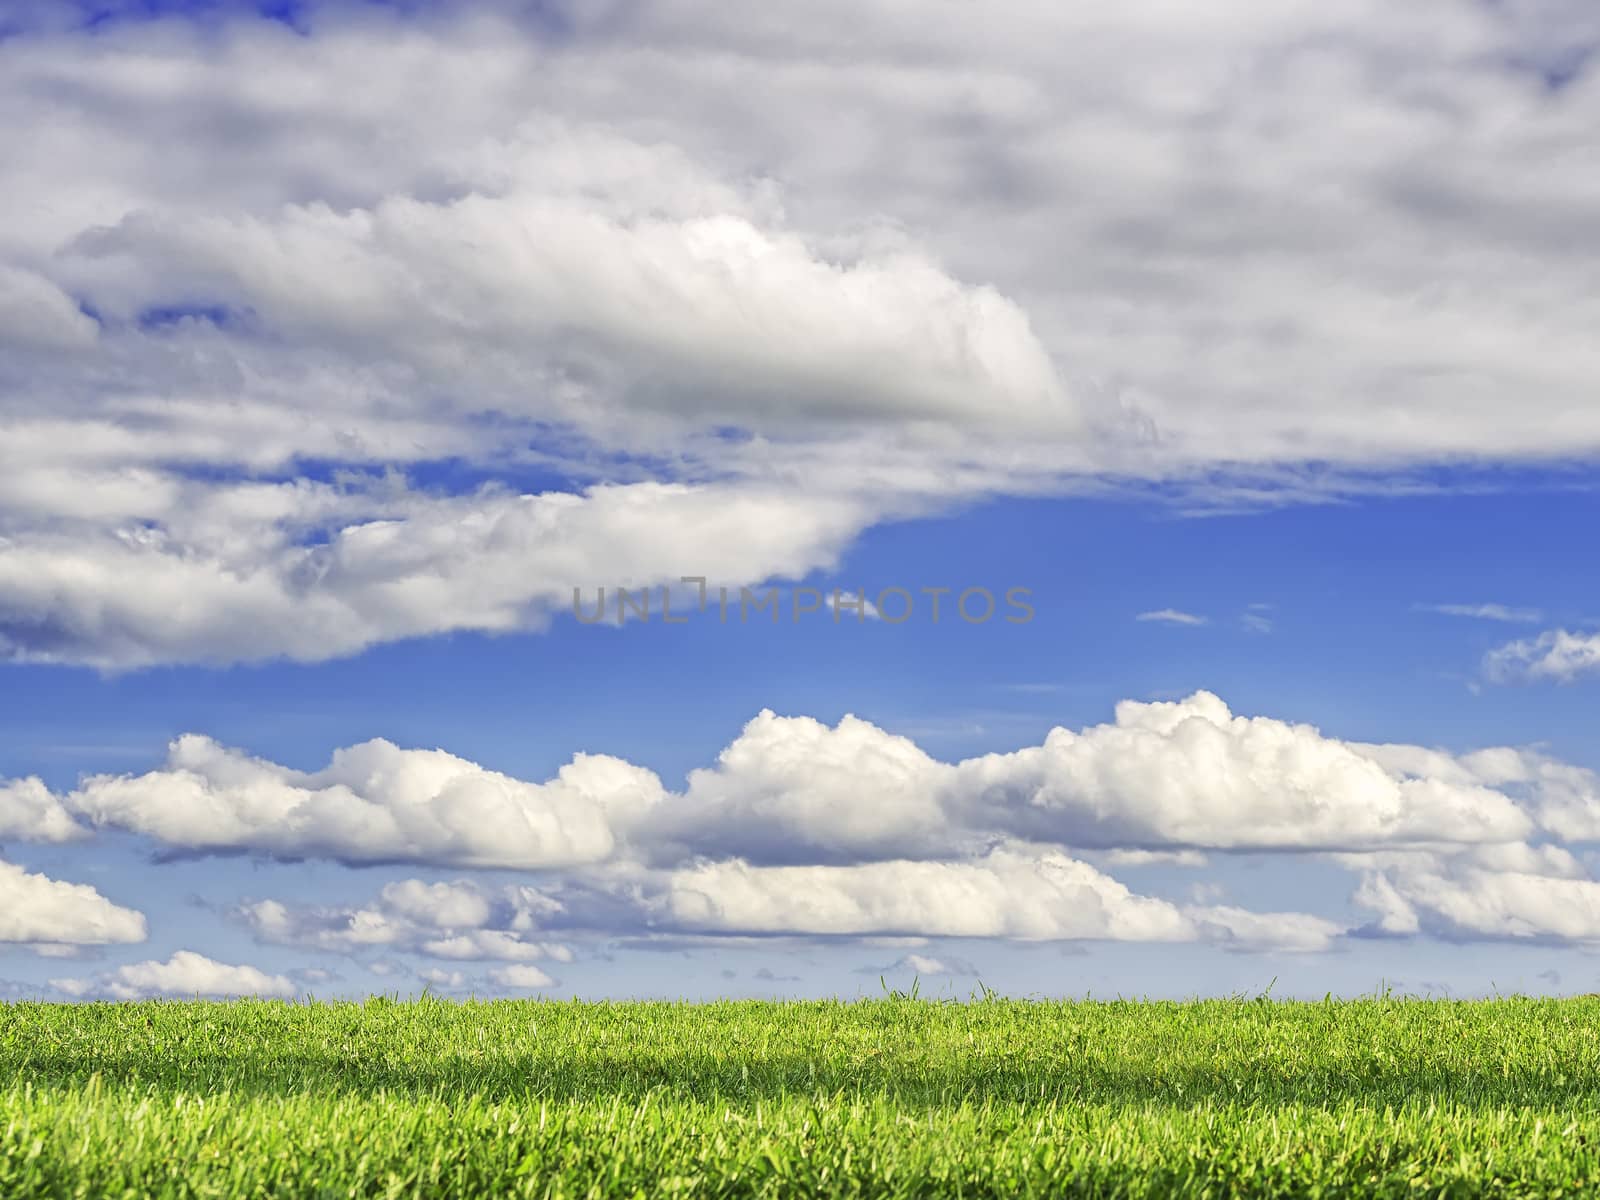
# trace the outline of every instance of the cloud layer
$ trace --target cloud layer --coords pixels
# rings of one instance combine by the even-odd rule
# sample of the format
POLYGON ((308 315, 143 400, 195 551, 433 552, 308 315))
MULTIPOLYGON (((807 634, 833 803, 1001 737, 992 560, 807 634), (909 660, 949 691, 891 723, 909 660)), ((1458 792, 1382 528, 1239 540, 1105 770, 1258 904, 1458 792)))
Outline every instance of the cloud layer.
MULTIPOLYGON (((336 657, 403 637, 541 629, 575 587, 715 574, 734 585, 825 570, 863 528, 999 492, 1036 493, 1199 472, 1390 471, 1425 463, 1566 458, 1600 452, 1594 291, 1586 258, 1600 184, 1591 149, 1600 85, 1572 53, 1600 36, 1589 8, 1566 2, 1234 6, 1203 23, 1164 0, 1141 0, 1102 12, 771 4, 754 14, 677 0, 645 9, 556 8, 552 26, 497 4, 423 18, 345 2, 308 5, 300 29, 226 8, 207 20, 103 21, 90 36, 34 11, 0 45, 0 431, 17 464, 0 479, 0 655, 110 667, 336 657)), ((1303 494, 1267 483, 1256 499, 1303 494)))
POLYGON ((1328 738, 1311 726, 1234 715, 1220 698, 1202 691, 1180 702, 1123 702, 1113 722, 1076 731, 1057 728, 1038 746, 946 764, 930 757, 912 742, 852 716, 831 727, 805 717, 756 716, 710 768, 693 771, 683 792, 671 794, 653 772, 614 757, 580 754, 547 782, 522 782, 440 751, 406 750, 380 740, 338 751, 322 772, 299 773, 191 734, 174 742, 165 767, 140 776, 90 776, 63 803, 95 826, 121 828, 188 852, 244 851, 287 858, 533 869, 705 855, 778 865, 920 858, 965 852, 997 836, 1096 849, 1344 850, 1521 841, 1553 818, 1491 785, 1520 777, 1483 775, 1422 747, 1372 747, 1328 738))
POLYGON ((1201 691, 1181 701, 1123 702, 1111 723, 1052 731, 1039 745, 947 763, 867 721, 847 716, 836 725, 761 712, 719 756, 672 791, 651 770, 613 757, 579 754, 549 781, 522 781, 437 750, 406 750, 381 740, 339 751, 321 772, 298 772, 191 735, 175 742, 165 766, 139 776, 92 776, 53 804, 95 828, 140 834, 167 853, 242 853, 278 858, 533 873, 512 886, 414 880, 392 884, 365 906, 303 906, 269 898, 245 902, 234 914, 259 941, 358 956, 399 953, 440 960, 522 963, 568 959, 572 942, 612 937, 919 937, 1212 942, 1234 949, 1323 949, 1361 919, 1346 914, 1248 911, 1208 888, 1203 904, 1138 893, 1106 870, 1175 866, 1204 873, 1208 854, 1315 854, 1357 873, 1352 901, 1378 932, 1587 939, 1579 913, 1593 884, 1574 850, 1600 839, 1600 777, 1532 749, 1492 748, 1461 756, 1419 746, 1339 741, 1308 725, 1234 714, 1220 698, 1201 691))

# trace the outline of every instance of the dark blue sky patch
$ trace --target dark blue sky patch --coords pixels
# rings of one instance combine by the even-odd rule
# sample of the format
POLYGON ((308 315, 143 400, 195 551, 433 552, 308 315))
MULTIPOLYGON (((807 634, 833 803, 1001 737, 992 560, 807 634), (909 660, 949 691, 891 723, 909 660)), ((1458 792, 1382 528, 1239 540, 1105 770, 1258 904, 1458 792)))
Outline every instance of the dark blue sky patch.
POLYGON ((234 332, 243 332, 255 323, 254 315, 249 309, 236 309, 226 305, 205 303, 181 303, 146 307, 138 313, 135 320, 139 328, 146 332, 159 332, 198 323, 211 325, 219 329, 234 332))
POLYGON ((1549 93, 1562 93, 1585 76, 1593 64, 1600 47, 1593 44, 1577 44, 1568 46, 1543 48, 1539 52, 1515 55, 1504 60, 1505 67, 1511 71, 1535 75, 1549 93))
POLYGON ((1549 91, 1557 92, 1569 87, 1586 73, 1593 62, 1596 54, 1596 46, 1571 48, 1543 64, 1540 70, 1549 91))

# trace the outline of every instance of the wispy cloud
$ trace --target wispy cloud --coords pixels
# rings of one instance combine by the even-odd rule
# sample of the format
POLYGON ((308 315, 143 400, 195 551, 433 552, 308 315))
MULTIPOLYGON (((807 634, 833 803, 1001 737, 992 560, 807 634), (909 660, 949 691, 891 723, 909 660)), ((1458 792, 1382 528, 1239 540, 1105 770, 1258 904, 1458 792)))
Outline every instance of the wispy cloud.
POLYGON ((1509 623, 1535 624, 1543 619, 1543 613, 1538 609, 1508 606, 1496 603, 1480 604, 1415 604, 1414 611, 1434 613, 1442 615, 1509 623))
POLYGON ((857 969, 858 974, 885 975, 900 972, 909 972, 919 976, 976 976, 978 972, 974 965, 965 959, 953 957, 936 958, 931 956, 913 953, 906 955, 895 962, 885 965, 867 965, 857 969))
POLYGON ((1187 626, 1202 626, 1209 623, 1209 618, 1179 610, 1168 608, 1139 613, 1135 619, 1141 622, 1153 622, 1187 626))

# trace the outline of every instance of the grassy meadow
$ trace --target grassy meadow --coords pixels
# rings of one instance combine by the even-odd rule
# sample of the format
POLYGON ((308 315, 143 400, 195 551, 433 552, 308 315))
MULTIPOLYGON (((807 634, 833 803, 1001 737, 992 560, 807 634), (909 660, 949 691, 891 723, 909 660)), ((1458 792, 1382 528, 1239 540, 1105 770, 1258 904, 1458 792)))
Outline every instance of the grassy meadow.
POLYGON ((1387 998, 1342 1002, 927 1002, 894 997, 856 1002, 593 1003, 544 1001, 186 1002, 0 1005, 0 1197, 233 1197, 1082 1196, 1577 1196, 1600 1194, 1600 1000, 1449 1002, 1387 998))

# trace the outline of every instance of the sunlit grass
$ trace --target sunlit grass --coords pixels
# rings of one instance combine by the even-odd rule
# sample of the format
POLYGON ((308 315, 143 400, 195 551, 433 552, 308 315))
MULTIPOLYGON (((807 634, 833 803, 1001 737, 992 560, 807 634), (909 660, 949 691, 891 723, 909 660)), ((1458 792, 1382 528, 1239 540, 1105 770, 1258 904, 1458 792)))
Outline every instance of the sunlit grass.
POLYGON ((1600 1000, 1450 1002, 1382 999, 1316 1004, 1239 1001, 1140 1003, 731 1002, 703 1005, 559 1002, 292 1004, 273 1002, 0 1006, 0 1196, 395 1196, 920 1195, 1019 1196, 1588 1195, 1600 1190, 1600 1000))

